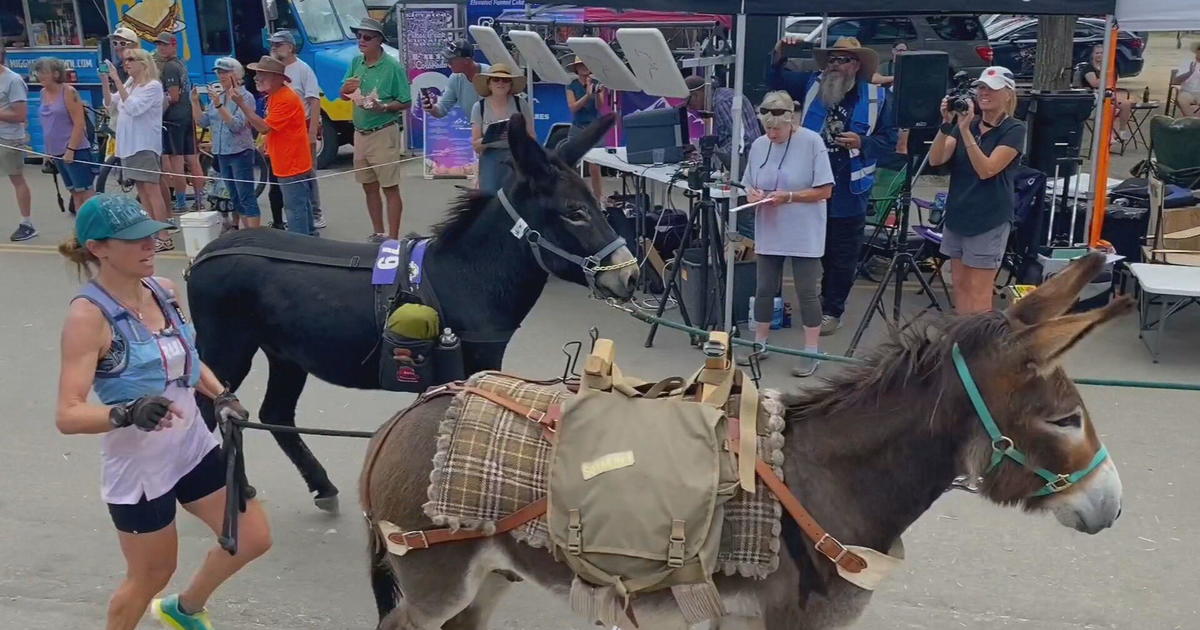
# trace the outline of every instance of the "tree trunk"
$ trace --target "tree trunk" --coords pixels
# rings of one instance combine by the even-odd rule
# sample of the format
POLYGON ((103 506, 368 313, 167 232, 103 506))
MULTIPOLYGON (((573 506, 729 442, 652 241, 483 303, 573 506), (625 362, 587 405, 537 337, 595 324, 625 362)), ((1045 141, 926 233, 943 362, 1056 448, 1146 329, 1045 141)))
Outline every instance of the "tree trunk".
POLYGON ((1074 62, 1073 55, 1073 38, 1076 16, 1047 15, 1039 17, 1036 53, 1033 83, 1033 89, 1045 91, 1064 90, 1070 88, 1074 62))

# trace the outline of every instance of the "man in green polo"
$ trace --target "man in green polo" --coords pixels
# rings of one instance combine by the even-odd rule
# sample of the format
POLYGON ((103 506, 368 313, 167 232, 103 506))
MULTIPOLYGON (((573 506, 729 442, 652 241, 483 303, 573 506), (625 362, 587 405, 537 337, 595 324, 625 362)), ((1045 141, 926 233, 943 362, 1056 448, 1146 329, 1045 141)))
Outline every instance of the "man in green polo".
POLYGON ((354 102, 353 123, 355 128, 354 141, 354 163, 356 179, 363 187, 374 232, 371 237, 372 242, 398 238, 403 205, 399 190, 401 139, 399 123, 404 110, 411 106, 410 88, 405 67, 383 50, 384 32, 382 23, 365 17, 354 30, 361 53, 352 61, 341 88, 341 96, 354 102), (388 228, 385 238, 380 189, 387 201, 388 228))

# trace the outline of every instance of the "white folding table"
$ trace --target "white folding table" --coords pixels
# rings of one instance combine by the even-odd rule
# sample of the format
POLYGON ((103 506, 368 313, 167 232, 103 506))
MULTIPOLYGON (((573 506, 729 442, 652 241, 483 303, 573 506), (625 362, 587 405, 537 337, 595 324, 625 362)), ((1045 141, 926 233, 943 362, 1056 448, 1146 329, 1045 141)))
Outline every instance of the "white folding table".
POLYGON ((1168 319, 1189 305, 1200 304, 1200 267, 1139 263, 1133 263, 1128 266, 1138 282, 1139 337, 1150 351, 1153 361, 1157 363, 1162 339, 1168 319), (1150 320, 1150 311, 1156 301, 1159 307, 1157 320, 1150 320), (1145 333, 1154 331, 1154 339, 1152 345, 1145 337, 1145 333))

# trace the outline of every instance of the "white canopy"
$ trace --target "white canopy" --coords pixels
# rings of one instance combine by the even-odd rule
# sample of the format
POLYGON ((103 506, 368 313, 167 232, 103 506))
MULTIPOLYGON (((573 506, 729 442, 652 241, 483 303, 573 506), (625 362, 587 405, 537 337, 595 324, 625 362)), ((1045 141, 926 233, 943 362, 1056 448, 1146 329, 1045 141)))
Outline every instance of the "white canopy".
POLYGON ((1200 30, 1200 2, 1193 0, 1116 0, 1116 18, 1122 29, 1128 31, 1161 31, 1200 30))

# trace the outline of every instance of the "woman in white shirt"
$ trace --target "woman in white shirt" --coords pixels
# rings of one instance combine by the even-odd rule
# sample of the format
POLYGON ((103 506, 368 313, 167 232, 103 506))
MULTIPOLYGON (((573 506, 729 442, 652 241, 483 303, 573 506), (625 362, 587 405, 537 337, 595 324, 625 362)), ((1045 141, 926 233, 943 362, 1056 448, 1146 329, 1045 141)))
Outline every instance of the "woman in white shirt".
POLYGON ((1180 87, 1177 98, 1180 117, 1200 117, 1200 42, 1194 42, 1188 47, 1192 54, 1192 58, 1186 61, 1177 69, 1172 84, 1180 87))
MULTIPOLYGON (((164 96, 162 85, 158 80, 158 68, 149 52, 140 48, 125 48, 122 53, 122 62, 129 79, 123 83, 119 80, 116 64, 109 62, 109 81, 102 81, 104 102, 116 119, 116 155, 121 161, 124 177, 135 182, 139 199, 154 219, 166 223, 170 217, 160 185, 164 96)), ((166 251, 175 248, 171 237, 164 233, 155 238, 156 251, 166 251)))
MULTIPOLYGON (((785 91, 768 92, 759 109, 759 117, 767 133, 755 140, 751 147, 744 181, 748 187, 748 199, 752 202, 764 201, 755 211, 755 240, 757 279, 754 308, 755 342, 765 345, 769 332, 774 300, 781 289, 784 259, 790 258, 798 305, 805 334, 805 351, 816 353, 818 349, 822 312, 819 298, 826 225, 826 201, 832 194, 834 180, 825 144, 817 133, 803 128, 791 96, 785 91)), ((810 376, 817 370, 818 361, 812 358, 801 358, 791 372, 798 377, 810 376)))

